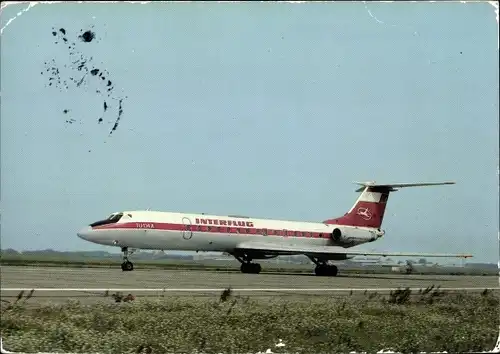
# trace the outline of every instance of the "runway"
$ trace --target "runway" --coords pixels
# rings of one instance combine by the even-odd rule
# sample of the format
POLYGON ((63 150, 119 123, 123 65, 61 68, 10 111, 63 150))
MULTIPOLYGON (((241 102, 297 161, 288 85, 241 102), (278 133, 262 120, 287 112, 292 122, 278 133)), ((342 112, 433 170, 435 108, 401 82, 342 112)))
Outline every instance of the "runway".
POLYGON ((185 297, 202 296, 219 296, 222 289, 232 288, 236 292, 249 296, 320 295, 346 294, 351 292, 360 293, 365 289, 382 293, 398 288, 424 289, 429 286, 453 289, 465 288, 469 291, 481 291, 485 289, 499 289, 498 276, 449 276, 392 274, 364 275, 341 275, 334 277, 318 277, 311 274, 245 274, 234 272, 163 270, 137 269, 131 272, 122 272, 118 265, 116 269, 100 268, 17 267, 13 266, 1 267, 1 295, 3 299, 17 296, 21 288, 28 290, 42 288, 46 290, 33 293, 34 298, 87 298, 93 294, 101 296, 106 288, 113 291, 133 289, 136 296, 181 296, 185 297), (64 292, 56 289, 78 289, 79 291, 64 292), (149 289, 153 291, 140 291, 140 289, 149 289), (55 290, 47 291, 48 287, 55 290), (4 291, 9 288, 14 290, 4 291))

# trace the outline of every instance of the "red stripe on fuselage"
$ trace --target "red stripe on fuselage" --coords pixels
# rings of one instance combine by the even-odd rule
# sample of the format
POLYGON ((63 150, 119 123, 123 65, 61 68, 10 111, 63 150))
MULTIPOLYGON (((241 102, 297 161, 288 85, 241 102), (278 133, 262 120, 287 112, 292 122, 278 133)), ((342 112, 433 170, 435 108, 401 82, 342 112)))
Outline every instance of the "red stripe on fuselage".
POLYGON ((148 222, 129 222, 123 223, 110 224, 93 227, 93 230, 108 230, 127 229, 150 230, 175 231, 188 231, 208 233, 222 233, 238 235, 256 235, 273 236, 292 237, 315 238, 329 238, 329 233, 309 232, 280 229, 282 230, 264 228, 231 227, 208 225, 189 225, 170 223, 148 222))

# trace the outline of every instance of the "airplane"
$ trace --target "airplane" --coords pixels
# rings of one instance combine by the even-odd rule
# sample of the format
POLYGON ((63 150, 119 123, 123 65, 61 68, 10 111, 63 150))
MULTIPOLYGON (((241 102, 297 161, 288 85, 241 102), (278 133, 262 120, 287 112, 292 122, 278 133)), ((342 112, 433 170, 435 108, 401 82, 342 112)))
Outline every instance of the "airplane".
POLYGON ((135 268, 129 258, 131 249, 224 252, 230 254, 241 263, 240 272, 250 274, 257 274, 261 272, 261 265, 253 260, 274 258, 283 255, 305 255, 316 265, 314 273, 318 276, 337 276, 339 267, 329 262, 350 259, 359 255, 370 256, 439 257, 469 258, 473 256, 466 254, 434 254, 374 252, 351 249, 352 247, 375 241, 384 236, 385 231, 381 229, 389 194, 402 188, 456 184, 454 182, 379 184, 372 182, 353 182, 360 186, 356 191, 361 193, 349 211, 342 216, 320 222, 306 222, 265 219, 234 215, 227 216, 143 210, 114 212, 106 219, 94 222, 76 233, 83 240, 103 245, 120 247, 123 254, 122 271, 131 271, 135 268))

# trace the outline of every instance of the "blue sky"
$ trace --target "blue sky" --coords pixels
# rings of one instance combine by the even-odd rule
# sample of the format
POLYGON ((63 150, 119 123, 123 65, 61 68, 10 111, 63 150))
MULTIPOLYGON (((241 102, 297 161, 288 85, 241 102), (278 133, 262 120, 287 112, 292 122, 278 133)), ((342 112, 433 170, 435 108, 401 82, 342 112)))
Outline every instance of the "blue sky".
POLYGON ((281 219, 319 221, 346 213, 357 197, 352 181, 405 182, 456 180, 455 186, 406 189, 391 195, 384 220, 385 238, 366 249, 426 252, 471 252, 477 261, 498 261, 498 73, 497 28, 494 9, 489 3, 358 3, 284 3, 76 4, 36 5, 9 23, 27 4, 10 5, 2 10, 1 95, 1 248, 77 250, 108 249, 79 240, 75 234, 81 227, 115 211, 140 209, 246 215, 281 219), (67 90, 48 85, 47 65, 58 68, 60 81, 68 81, 67 90), (105 72, 106 81, 87 73, 80 87, 69 81, 70 77, 78 81, 92 67, 105 72), (124 108, 118 128, 108 136, 118 116, 118 99, 124 108), (77 36, 88 30, 95 33, 95 39, 84 43, 77 36), (113 82, 110 98, 102 93, 108 79, 113 82), (78 72, 75 61, 88 61, 84 69, 78 72), (65 28, 67 43, 63 42, 59 28, 65 28), (103 113, 103 101, 109 106, 103 113))

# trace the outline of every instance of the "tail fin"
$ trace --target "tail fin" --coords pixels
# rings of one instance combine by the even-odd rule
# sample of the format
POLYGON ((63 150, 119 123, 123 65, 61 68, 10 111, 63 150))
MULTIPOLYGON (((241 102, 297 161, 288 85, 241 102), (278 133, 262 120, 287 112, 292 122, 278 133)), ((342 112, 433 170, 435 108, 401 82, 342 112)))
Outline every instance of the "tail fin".
POLYGON ((341 217, 324 221, 324 223, 329 224, 357 226, 361 227, 380 228, 382 224, 383 219, 388 199, 390 192, 396 191, 400 188, 410 187, 429 186, 455 184, 455 182, 423 183, 378 184, 372 182, 354 182, 362 187, 356 190, 356 192, 362 192, 351 209, 345 215, 341 217))

